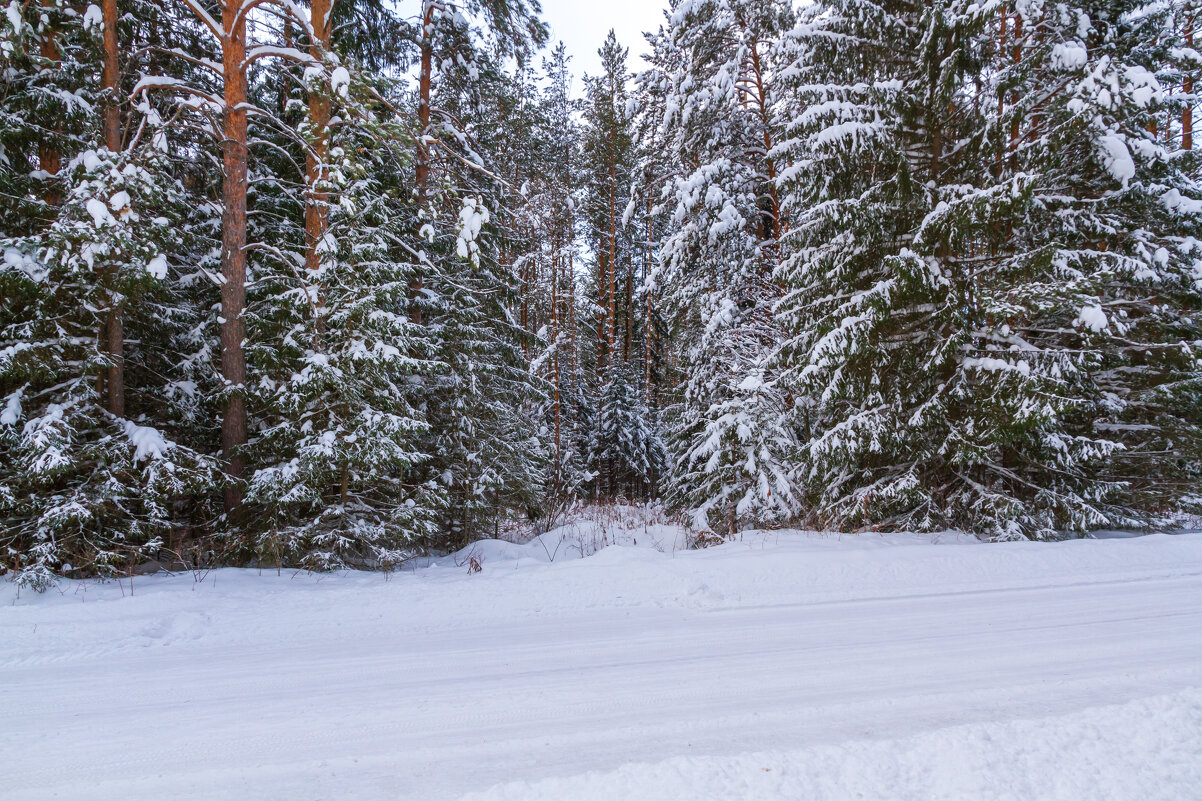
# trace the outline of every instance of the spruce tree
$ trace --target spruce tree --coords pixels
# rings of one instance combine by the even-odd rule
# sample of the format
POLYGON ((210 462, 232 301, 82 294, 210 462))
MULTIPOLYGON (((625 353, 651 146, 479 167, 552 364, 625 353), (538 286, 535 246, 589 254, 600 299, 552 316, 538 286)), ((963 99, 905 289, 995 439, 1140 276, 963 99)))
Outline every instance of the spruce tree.
POLYGON ((772 311, 778 292, 771 276, 779 245, 764 143, 774 135, 759 107, 772 104, 765 86, 752 90, 756 75, 769 76, 780 31, 789 18, 785 4, 735 3, 694 0, 677 4, 672 16, 671 47, 675 61, 670 69, 662 137, 680 171, 671 190, 670 235, 662 246, 656 284, 663 287, 677 345, 682 384, 669 410, 669 502, 691 514, 695 528, 729 535, 748 527, 788 522, 797 508, 792 476, 793 434, 783 422, 783 397, 770 374, 768 360, 782 338, 772 311))
POLYGON ((1167 208, 1165 198, 1196 197, 1196 189, 1147 134, 1159 92, 1151 72, 1163 18, 1157 10, 1119 4, 1087 13, 1084 9, 940 2, 916 8, 849 1, 813 6, 791 39, 797 49, 787 74, 794 88, 795 137, 788 145, 795 166, 786 179, 793 253, 780 272, 791 291, 780 309, 796 335, 782 352, 799 428, 806 430, 806 465, 816 523, 840 528, 874 525, 928 529, 956 526, 997 538, 1052 536, 1062 532, 1146 523, 1156 504, 1137 499, 1135 474, 1178 462, 1195 441, 1196 405, 1185 401, 1195 382, 1197 305, 1179 235, 1195 223, 1167 208), (1163 424, 1147 420, 1154 398, 1163 424))

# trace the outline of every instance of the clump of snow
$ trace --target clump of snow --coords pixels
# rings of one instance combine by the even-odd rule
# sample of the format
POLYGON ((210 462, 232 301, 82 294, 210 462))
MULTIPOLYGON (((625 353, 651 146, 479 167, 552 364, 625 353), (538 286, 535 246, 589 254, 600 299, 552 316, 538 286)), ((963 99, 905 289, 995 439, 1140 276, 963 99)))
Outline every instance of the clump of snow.
POLYGON ((1123 139, 1116 134, 1111 133, 1103 136, 1099 142, 1102 152, 1104 168, 1125 188, 1136 173, 1135 165, 1129 150, 1123 139))
POLYGON ((993 357, 968 357, 963 359, 963 365, 965 369, 973 369, 988 372, 1015 372, 1028 377, 1031 373, 1031 366, 1027 360, 1021 359, 1015 362, 993 357))
POLYGON ((465 198, 459 217, 459 230, 456 248, 457 253, 460 258, 470 259, 473 264, 477 263, 479 256, 479 248, 477 241, 483 225, 489 222, 490 218, 489 212, 482 202, 475 198, 465 198))
POLYGON ((343 98, 349 97, 350 75, 348 70, 342 66, 337 66, 331 73, 331 90, 334 94, 343 98))
POLYGON ((0 425, 13 426, 19 421, 22 410, 22 402, 23 389, 19 389, 7 397, 3 412, 0 412, 0 425))
POLYGON ((12 0, 6 7, 5 11, 9 24, 14 32, 19 32, 22 28, 22 18, 21 7, 17 0, 12 0))
POLYGON ((166 258, 160 254, 152 259, 146 266, 146 270, 151 276, 157 280, 161 280, 166 277, 168 269, 166 258))
POLYGON ((102 31, 104 26, 102 10, 95 4, 89 4, 84 14, 82 21, 82 25, 85 31, 90 31, 94 29, 98 31, 102 31))
POLYGON ((47 274, 46 268, 30 255, 14 248, 4 248, 2 263, 0 263, 0 270, 11 269, 24 274, 28 278, 36 282, 40 282, 44 280, 47 274))
POLYGON ((1077 40, 1058 44, 1052 49, 1051 60, 1052 68, 1067 71, 1075 71, 1085 66, 1088 58, 1086 49, 1082 43, 1077 40))
POLYGON ((139 462, 161 458, 173 445, 157 429, 147 426, 140 426, 126 419, 124 426, 126 435, 135 449, 134 460, 139 462))
POLYGON ((1101 333, 1109 328, 1109 319, 1100 305, 1090 305, 1082 308, 1076 321, 1077 325, 1085 328, 1096 333, 1101 333))
POLYGON ((100 200, 95 198, 91 198, 86 202, 85 206, 96 227, 102 227, 112 220, 108 208, 105 203, 100 200))

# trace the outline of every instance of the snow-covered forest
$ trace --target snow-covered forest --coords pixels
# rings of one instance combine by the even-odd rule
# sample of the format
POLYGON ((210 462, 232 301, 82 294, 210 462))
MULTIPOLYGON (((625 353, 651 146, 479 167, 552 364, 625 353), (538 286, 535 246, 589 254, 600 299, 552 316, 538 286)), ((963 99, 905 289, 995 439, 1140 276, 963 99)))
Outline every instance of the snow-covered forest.
POLYGON ((536 0, 24 0, 8 0, 0 29, 0 568, 24 587, 44 589, 61 577, 125 575, 141 563, 385 569, 513 528, 547 531, 580 503, 658 501, 704 545, 750 529, 960 531, 1000 540, 1067 538, 1099 529, 1156 529, 1202 509, 1202 163, 1194 143, 1197 4, 1188 0, 934 0, 922 4, 860 0, 674 0, 659 29, 632 43, 598 32, 602 71, 579 78, 565 48, 551 43, 536 0))

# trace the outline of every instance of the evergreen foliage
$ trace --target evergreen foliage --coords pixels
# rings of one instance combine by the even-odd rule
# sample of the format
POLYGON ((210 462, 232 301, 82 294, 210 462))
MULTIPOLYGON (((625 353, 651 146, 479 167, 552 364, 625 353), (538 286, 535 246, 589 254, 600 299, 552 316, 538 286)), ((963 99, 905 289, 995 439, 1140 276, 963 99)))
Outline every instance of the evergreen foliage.
POLYGON ((629 52, 612 31, 600 44, 601 69, 576 91, 563 44, 535 65, 548 34, 535 0, 422 0, 409 16, 379 0, 167 2, 120 0, 115 40, 99 4, 8 3, 0 31, 0 570, 39 590, 63 576, 118 575, 155 563, 391 568, 424 551, 452 548, 517 524, 537 532, 580 502, 662 499, 707 541, 751 527, 806 525, 842 530, 959 528, 993 539, 1073 537, 1101 528, 1165 528, 1202 505, 1202 167, 1192 132, 1198 106, 1194 5, 1180 0, 874 2, 870 0, 674 0, 658 31, 646 34, 645 71, 629 73, 629 52))

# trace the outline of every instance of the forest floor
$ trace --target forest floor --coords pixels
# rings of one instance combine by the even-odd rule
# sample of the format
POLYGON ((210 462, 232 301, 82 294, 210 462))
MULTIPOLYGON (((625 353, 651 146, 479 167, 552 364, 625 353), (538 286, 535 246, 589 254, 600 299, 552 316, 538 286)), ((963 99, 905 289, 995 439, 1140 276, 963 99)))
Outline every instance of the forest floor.
POLYGON ((493 541, 392 574, 354 573, 321 576, 233 569, 105 583, 65 582, 39 597, 0 582, 0 796, 20 801, 56 798, 133 801, 172 799, 617 801, 889 799, 1064 799, 1197 800, 1202 786, 1202 534, 1043 543, 982 544, 964 536, 761 534, 702 551, 685 551, 682 530, 618 516, 559 529, 523 546, 493 541))

